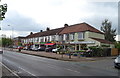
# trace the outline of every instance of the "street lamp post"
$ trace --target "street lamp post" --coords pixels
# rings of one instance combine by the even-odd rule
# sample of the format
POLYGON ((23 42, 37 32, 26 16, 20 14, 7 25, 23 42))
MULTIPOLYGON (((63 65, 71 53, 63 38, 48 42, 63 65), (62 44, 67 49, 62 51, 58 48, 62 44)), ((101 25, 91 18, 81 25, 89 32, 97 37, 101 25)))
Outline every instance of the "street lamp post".
POLYGON ((12 28, 12 32, 11 39, 15 38, 14 37, 14 33, 13 35, 14 29, 12 26, 8 25, 9 26, 12 28))
MULTIPOLYGON (((11 37, 12 41, 13 41, 12 44, 12 48, 14 44, 13 42, 14 42, 13 40, 14 38, 13 34, 14 35, 13 33, 14 29, 12 26, 8 25, 9 26, 12 28, 12 33, 11 37)), ((12 49, 13 51, 13 48, 12 49)))

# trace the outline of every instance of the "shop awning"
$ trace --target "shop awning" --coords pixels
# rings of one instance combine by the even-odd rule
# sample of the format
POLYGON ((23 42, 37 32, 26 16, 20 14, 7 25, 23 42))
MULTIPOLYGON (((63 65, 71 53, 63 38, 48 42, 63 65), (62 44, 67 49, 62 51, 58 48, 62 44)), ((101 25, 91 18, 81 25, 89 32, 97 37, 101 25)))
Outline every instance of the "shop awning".
POLYGON ((47 43, 44 45, 54 45, 56 43, 47 43))

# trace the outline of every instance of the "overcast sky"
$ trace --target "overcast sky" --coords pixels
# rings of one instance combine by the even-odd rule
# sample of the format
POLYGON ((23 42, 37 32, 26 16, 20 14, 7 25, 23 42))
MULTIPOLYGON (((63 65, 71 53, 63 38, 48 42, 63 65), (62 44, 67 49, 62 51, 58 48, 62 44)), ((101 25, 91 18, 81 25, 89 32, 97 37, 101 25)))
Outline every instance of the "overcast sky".
POLYGON ((50 29, 54 29, 56 28, 63 27, 66 22, 69 25, 85 22, 93 26, 98 29, 100 29, 101 25, 101 22, 105 19, 109 19, 112 23, 112 27, 117 29, 118 25, 118 4, 117 0, 105 0, 101 1, 101 0, 98 2, 98 0, 91 1, 91 2, 87 0, 49 0, 2 0, 2 3, 7 3, 8 5, 8 10, 5 16, 7 17, 2 21, 3 26, 2 27, 3 33, 7 35, 8 36, 12 35, 12 31, 11 31, 13 28, 13 35, 14 37, 21 36, 26 36, 31 32, 39 32, 41 29, 45 31, 46 27, 50 27, 50 29), (9 25, 11 26, 8 26, 9 25))

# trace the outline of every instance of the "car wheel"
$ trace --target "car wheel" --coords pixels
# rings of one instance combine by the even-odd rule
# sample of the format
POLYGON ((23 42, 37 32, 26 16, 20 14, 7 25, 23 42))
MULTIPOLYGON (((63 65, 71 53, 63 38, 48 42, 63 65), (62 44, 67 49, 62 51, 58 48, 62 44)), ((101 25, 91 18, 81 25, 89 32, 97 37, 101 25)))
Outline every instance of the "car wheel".
POLYGON ((117 68, 115 65, 114 68, 117 68))

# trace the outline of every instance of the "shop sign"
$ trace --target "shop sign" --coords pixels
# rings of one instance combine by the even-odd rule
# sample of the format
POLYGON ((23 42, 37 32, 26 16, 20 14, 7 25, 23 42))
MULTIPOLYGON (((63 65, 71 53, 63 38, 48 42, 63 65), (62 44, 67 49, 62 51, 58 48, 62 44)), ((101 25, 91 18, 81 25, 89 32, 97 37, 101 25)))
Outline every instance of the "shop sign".
POLYGON ((40 42, 40 44, 47 44, 44 42, 40 42))
POLYGON ((81 41, 77 42, 70 42, 70 44, 94 44, 96 42, 92 41, 81 41))

